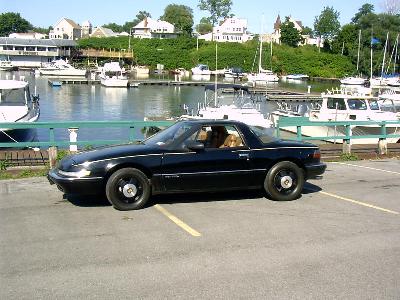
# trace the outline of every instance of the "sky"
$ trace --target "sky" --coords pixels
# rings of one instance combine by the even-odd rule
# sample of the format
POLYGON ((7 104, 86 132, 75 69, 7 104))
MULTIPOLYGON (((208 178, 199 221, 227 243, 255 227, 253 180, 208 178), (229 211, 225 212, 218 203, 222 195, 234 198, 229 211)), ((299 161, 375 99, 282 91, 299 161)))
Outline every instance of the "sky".
MULTIPOLYGON (((163 14, 165 7, 169 4, 181 4, 191 7, 193 11, 195 24, 198 24, 202 17, 208 17, 207 12, 201 11, 198 7, 199 0, 148 0, 144 1, 132 0, 116 0, 112 1, 100 0, 70 0, 66 1, 44 0, 0 0, 0 13, 9 12, 18 13, 36 27, 46 27, 53 26, 63 17, 69 18, 79 24, 86 20, 90 21, 94 27, 110 23, 115 23, 122 25, 127 21, 132 21, 140 10, 144 10, 150 13, 153 19, 157 19, 163 14)), ((263 24, 264 32, 272 32, 274 22, 279 13, 283 21, 285 16, 291 16, 295 19, 302 21, 304 25, 312 28, 315 17, 319 15, 324 7, 331 6, 340 13, 340 21, 342 25, 348 23, 362 5, 366 3, 374 4, 376 13, 382 12, 382 0, 280 0, 232 0, 233 4, 231 11, 236 17, 248 19, 248 30, 254 33, 259 33, 263 24)))

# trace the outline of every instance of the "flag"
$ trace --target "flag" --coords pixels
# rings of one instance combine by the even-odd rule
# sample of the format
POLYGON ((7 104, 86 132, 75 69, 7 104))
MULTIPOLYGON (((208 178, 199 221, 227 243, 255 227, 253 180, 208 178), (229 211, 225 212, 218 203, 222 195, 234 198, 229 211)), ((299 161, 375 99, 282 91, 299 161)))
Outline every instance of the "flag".
POLYGON ((376 38, 372 37, 374 38, 371 38, 371 45, 379 44, 380 42, 380 40, 376 38))

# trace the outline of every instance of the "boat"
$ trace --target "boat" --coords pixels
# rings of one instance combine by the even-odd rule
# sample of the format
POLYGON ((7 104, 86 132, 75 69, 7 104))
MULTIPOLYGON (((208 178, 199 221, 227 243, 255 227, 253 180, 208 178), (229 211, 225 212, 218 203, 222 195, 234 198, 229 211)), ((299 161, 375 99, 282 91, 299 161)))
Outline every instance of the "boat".
POLYGON ((3 71, 10 71, 14 69, 14 67, 11 61, 7 60, 0 60, 0 70, 3 71))
MULTIPOLYGON (((282 104, 278 104, 278 109, 270 114, 272 122, 276 125, 280 117, 304 117, 311 121, 398 121, 398 116, 393 112, 382 109, 377 97, 360 93, 354 93, 344 89, 337 89, 322 94, 322 102, 317 107, 302 109, 305 106, 292 107, 282 104)), ((304 126, 302 129, 302 135, 310 137, 324 137, 345 135, 345 126, 304 126)), ((371 125, 355 125, 351 127, 352 135, 376 135, 381 133, 381 127, 378 125, 371 125)), ((396 123, 392 125, 388 124, 386 127, 387 134, 400 134, 400 129, 396 123)), ((377 142, 373 139, 369 139, 357 138, 350 141, 354 144, 368 144, 377 142)), ((294 133, 297 133, 297 126, 283 127, 282 130, 294 133)), ((398 142, 399 138, 387 138, 388 143, 394 143, 398 142)), ((325 140, 329 142, 344 143, 339 139, 334 141, 327 139, 325 140)))
POLYGON ((62 59, 57 59, 59 60, 55 60, 41 68, 39 68, 39 71, 40 75, 53 76, 82 76, 82 77, 86 75, 86 70, 82 69, 79 69, 75 68, 66 61, 62 59))
POLYGON ((192 75, 203 75, 201 76, 207 75, 211 75, 211 71, 209 69, 208 65, 200 64, 197 65, 197 66, 191 69, 192 75))
POLYGON ((135 75, 149 75, 150 70, 149 69, 147 66, 135 65, 137 66, 133 66, 132 69, 133 72, 137 74, 135 75))
POLYGON ((249 91, 249 87, 236 84, 211 84, 205 86, 205 91, 204 102, 198 103, 196 112, 192 111, 190 112, 187 106, 184 107, 186 114, 182 115, 178 118, 179 120, 194 119, 220 119, 241 121, 242 122, 252 126, 256 126, 270 129, 270 133, 273 134, 273 125, 269 118, 265 118, 264 116, 256 106, 257 101, 249 91), (222 99, 222 97, 217 95, 221 93, 232 94, 226 99, 222 99), (223 100, 228 100, 229 103, 223 103, 223 100))
POLYGON ((35 95, 31 95, 28 82, 21 80, 0 80, 0 142, 27 142, 32 141, 35 137, 35 130, 31 129, 12 129, 3 127, 1 123, 26 122, 34 122, 38 120, 40 114, 39 101, 39 96, 35 95))
POLYGON ((224 77, 227 78, 240 79, 244 77, 245 73, 244 73, 242 68, 236 67, 231 67, 233 68, 229 68, 224 71, 224 77))
POLYGON ((108 87, 128 87, 128 80, 125 74, 125 69, 120 67, 120 66, 119 62, 108 62, 110 63, 105 63, 103 67, 101 67, 101 72, 99 76, 101 84, 102 85, 108 87))
MULTIPOLYGON (((261 37, 260 40, 258 68, 258 73, 251 73, 247 75, 248 82, 250 82, 253 86, 260 85, 264 85, 268 83, 278 82, 279 81, 279 77, 270 70, 264 69, 262 67, 262 51, 263 43, 261 37)), ((272 54, 272 42, 271 44, 271 56, 272 54)))
POLYGON ((286 79, 293 80, 304 80, 309 79, 309 76, 304 74, 288 74, 286 77, 286 79))
POLYGON ((350 77, 346 77, 340 80, 340 83, 346 85, 364 85, 366 81, 366 79, 365 78, 354 76, 356 77, 351 76, 350 77))

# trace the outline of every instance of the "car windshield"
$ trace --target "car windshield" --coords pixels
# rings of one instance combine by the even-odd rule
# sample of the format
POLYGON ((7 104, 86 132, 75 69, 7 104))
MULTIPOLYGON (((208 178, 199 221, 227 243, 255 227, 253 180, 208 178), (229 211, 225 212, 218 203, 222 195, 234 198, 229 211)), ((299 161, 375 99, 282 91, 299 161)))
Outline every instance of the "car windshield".
POLYGON ((142 142, 147 145, 156 145, 162 147, 164 147, 169 145, 174 141, 180 137, 194 126, 195 125, 188 124, 184 122, 179 122, 155 134, 142 142))
POLYGON ((273 135, 274 128, 267 128, 259 126, 249 126, 250 128, 253 132, 264 144, 272 142, 277 140, 273 135))

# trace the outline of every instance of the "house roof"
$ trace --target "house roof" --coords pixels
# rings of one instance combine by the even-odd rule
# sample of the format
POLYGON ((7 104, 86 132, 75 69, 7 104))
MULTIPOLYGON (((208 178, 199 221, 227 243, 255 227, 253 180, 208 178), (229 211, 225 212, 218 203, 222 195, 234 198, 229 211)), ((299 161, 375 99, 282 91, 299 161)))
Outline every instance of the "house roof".
POLYGON ((67 18, 63 18, 59 20, 54 27, 58 27, 57 26, 60 22, 64 20, 70 25, 74 28, 77 29, 81 29, 81 26, 76 23, 72 20, 67 18))

